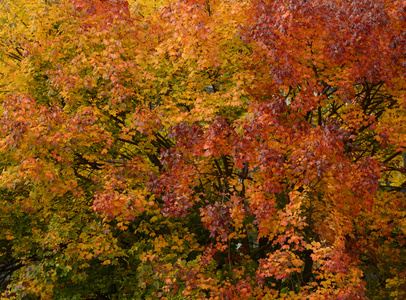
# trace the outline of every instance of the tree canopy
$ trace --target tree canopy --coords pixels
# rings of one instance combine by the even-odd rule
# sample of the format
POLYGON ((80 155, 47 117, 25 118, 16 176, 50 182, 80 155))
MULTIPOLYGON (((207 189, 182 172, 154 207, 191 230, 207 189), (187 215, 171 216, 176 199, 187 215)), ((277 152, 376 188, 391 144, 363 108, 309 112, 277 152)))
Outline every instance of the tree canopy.
POLYGON ((143 0, 135 1, 113 0, 2 0, 0 6, 0 290, 3 299, 403 299, 406 294, 406 52, 406 0, 143 0))

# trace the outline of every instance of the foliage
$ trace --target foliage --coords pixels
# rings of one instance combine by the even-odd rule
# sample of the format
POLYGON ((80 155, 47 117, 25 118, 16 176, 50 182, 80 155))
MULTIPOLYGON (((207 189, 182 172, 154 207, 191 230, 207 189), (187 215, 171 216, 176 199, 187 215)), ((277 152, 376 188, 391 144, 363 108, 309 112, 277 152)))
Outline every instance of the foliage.
POLYGON ((406 295, 406 223, 405 174, 406 123, 405 119, 406 1, 372 0, 249 0, 138 1, 110 0, 41 1, 1 0, 0 59, 1 118, 0 135, 0 285, 4 299, 403 299, 406 295))

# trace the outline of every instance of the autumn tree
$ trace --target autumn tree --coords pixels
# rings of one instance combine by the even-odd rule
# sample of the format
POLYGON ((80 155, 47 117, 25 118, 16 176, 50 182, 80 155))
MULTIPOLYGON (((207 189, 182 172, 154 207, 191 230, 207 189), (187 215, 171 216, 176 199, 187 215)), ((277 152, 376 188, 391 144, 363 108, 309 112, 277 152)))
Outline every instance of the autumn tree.
POLYGON ((405 297, 406 277, 406 206, 405 129, 406 1, 328 0, 261 0, 127 1, 119 0, 32 1, 14 0, 1 2, 0 61, 1 110, 0 143, 1 172, 0 187, 0 283, 5 299, 384 299, 405 297))

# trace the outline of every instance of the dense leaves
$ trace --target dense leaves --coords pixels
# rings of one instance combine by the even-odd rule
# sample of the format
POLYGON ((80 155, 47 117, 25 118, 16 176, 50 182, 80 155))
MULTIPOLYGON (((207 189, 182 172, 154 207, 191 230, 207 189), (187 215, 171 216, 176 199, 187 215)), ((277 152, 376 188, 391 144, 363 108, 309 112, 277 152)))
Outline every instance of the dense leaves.
POLYGON ((1 1, 0 60, 1 115, 0 122, 0 283, 3 298, 18 299, 403 299, 406 295, 406 175, 404 157, 406 145, 405 87, 406 45, 406 5, 405 1, 328 0, 129 1, 117 0, 36 1, 14 0, 1 1))

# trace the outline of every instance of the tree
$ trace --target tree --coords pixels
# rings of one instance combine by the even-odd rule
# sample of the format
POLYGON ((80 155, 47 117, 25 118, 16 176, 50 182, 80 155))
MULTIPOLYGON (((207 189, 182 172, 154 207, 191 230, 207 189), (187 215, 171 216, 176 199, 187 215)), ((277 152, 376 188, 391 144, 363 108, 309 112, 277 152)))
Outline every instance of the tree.
POLYGON ((0 52, 2 113, 0 135, 1 178, 0 183, 0 280, 4 298, 33 299, 351 299, 405 297, 405 237, 406 219, 404 150, 406 146, 405 101, 406 2, 402 1, 328 1, 230 0, 158 1, 89 0, 36 2, 18 0, 3 2, 0 52))

